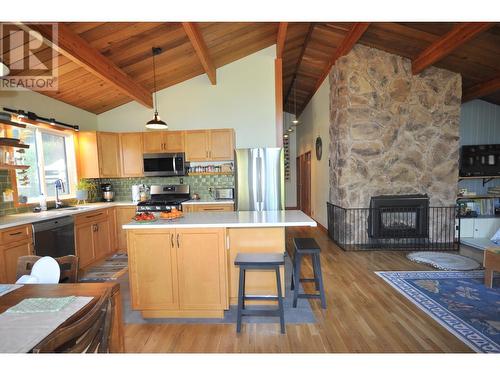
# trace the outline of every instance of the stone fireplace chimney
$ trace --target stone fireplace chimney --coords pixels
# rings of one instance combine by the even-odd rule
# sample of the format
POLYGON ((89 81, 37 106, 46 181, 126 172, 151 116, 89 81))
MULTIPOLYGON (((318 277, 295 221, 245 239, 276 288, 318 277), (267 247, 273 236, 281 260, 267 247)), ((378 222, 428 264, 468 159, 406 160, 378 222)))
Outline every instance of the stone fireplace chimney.
POLYGON ((445 70, 431 67, 418 75, 411 74, 411 60, 357 44, 349 54, 338 60, 330 74, 330 202, 346 208, 368 207, 372 196, 392 194, 428 194, 431 206, 454 206, 457 193, 460 106, 461 102, 461 75, 445 70))

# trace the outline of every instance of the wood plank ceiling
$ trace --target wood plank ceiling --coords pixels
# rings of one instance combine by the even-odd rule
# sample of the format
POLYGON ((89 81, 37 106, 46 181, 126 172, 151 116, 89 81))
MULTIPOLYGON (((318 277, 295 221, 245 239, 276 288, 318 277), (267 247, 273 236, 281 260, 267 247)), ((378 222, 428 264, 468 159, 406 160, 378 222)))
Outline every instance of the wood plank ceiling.
MULTIPOLYGON (((334 55, 349 31, 353 27, 353 23, 289 23, 283 58, 284 110, 293 113, 295 107, 298 114, 302 112, 315 91, 315 85, 328 61, 334 55), (293 100, 296 95, 296 104, 293 100)), ((464 99, 479 98, 500 105, 500 24, 492 24, 485 27, 469 39, 459 43, 443 57, 431 65, 459 73, 462 75, 464 99)), ((429 47, 462 25, 451 23, 370 23, 358 41, 358 43, 408 58, 413 61, 429 47)), ((476 25, 470 25, 472 30, 476 25)))
MULTIPOLYGON (((355 42, 402 56, 414 61, 418 58, 418 69, 428 63, 462 74, 464 98, 470 99, 478 97, 500 105, 500 24, 482 26, 447 23, 339 23, 309 22, 304 23, 288 23, 283 50, 283 99, 285 111, 301 113, 323 79, 332 63, 341 55, 348 52, 355 42), (438 53, 430 47, 440 45, 447 45, 445 53, 438 53), (452 41, 456 44, 450 49, 448 41, 452 41)), ((163 51, 157 58, 157 88, 163 89, 202 74, 209 74, 208 84, 216 82, 216 69, 276 43, 279 23, 222 23, 218 22, 200 23, 183 23, 80 22, 63 24, 67 29, 101 54, 117 72, 126 74, 138 87, 153 92, 153 80, 151 47, 161 47, 163 51)), ((137 99, 115 82, 101 78, 86 65, 66 54, 58 54, 59 90, 41 93, 97 114, 137 99)), ((52 59, 51 48, 47 43, 41 47, 37 56, 42 56, 42 63, 52 59)), ((9 64, 9 54, 6 50, 1 59, 9 64)))

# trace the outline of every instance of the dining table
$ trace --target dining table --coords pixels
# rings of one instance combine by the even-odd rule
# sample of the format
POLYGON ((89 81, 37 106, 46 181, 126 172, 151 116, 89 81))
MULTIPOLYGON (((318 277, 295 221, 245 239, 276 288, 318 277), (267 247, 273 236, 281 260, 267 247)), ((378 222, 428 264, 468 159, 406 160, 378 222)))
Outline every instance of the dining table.
MULTIPOLYGON (((96 301, 109 290, 113 303, 112 321, 109 348, 110 353, 124 353, 124 340, 122 310, 122 303, 119 283, 113 282, 102 282, 104 283, 46 284, 26 284, 1 296, 0 297, 0 314, 26 300, 32 298, 47 298, 68 297, 72 296, 79 297, 92 297, 92 301, 96 301)), ((68 325, 84 316, 94 304, 90 303, 80 309, 63 322, 57 328, 68 325)))

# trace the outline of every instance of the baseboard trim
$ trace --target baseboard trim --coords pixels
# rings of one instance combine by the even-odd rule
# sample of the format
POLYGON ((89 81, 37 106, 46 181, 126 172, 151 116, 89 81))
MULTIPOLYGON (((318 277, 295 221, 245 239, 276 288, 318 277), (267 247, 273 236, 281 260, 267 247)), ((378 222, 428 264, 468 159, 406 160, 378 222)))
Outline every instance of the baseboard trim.
POLYGON ((298 210, 298 207, 285 207, 285 210, 298 210))
POLYGON ((319 229, 326 233, 328 233, 328 232, 327 228, 322 225, 322 224, 315 220, 317 224, 319 229))

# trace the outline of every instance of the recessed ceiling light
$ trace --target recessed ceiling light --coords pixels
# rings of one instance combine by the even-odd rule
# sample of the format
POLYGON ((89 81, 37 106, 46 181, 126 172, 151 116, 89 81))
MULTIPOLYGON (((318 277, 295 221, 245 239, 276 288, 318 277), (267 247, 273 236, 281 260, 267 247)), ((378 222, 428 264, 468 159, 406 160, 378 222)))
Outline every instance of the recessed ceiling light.
POLYGON ((289 137, 288 134, 283 134, 285 135, 282 137, 287 138, 289 137))
POLYGON ((298 119, 293 119, 295 120, 292 120, 293 125, 294 124, 298 124, 299 123, 298 119))
POLYGON ((288 132, 291 133, 295 130, 291 127, 289 129, 288 127, 288 132))

